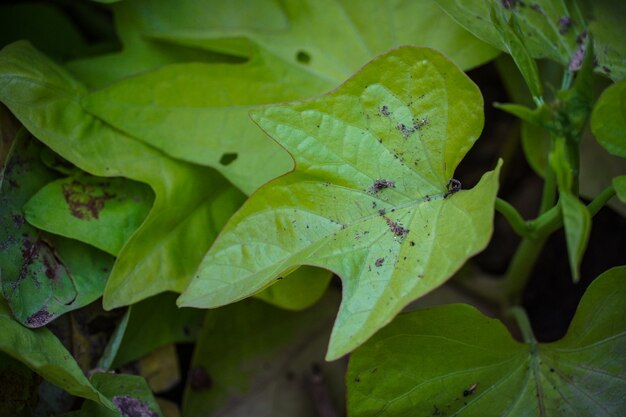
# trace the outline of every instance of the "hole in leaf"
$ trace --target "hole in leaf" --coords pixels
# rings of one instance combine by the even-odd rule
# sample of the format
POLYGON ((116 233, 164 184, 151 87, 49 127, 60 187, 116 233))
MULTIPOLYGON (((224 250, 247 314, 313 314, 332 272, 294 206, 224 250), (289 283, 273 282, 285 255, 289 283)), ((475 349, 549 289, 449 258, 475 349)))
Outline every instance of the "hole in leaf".
POLYGON ((238 154, 236 153, 224 153, 221 157, 219 161, 220 164, 224 166, 230 165, 233 162, 238 158, 238 154))
POLYGON ((301 50, 297 52, 296 57, 297 61, 303 64, 307 64, 310 63, 311 59, 311 55, 306 52, 301 50))

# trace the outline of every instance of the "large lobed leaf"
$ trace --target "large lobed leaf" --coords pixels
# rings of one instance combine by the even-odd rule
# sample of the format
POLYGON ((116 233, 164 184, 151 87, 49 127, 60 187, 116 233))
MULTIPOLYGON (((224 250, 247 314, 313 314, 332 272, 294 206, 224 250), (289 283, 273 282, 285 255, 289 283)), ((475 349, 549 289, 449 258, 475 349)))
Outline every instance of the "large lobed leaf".
POLYGON ((603 273, 590 287, 581 302, 566 336, 558 342, 543 344, 526 344, 515 341, 500 322, 486 317, 469 305, 450 305, 421 310, 399 316, 394 322, 352 354, 347 377, 349 415, 357 417, 378 416, 450 415, 487 416, 610 416, 623 415, 626 410, 623 395, 626 384, 624 380, 626 317, 626 267, 618 267, 603 273))
POLYGON ((178 63, 125 79, 90 94, 86 101, 87 109, 98 117, 177 158, 216 168, 248 195, 269 180, 288 171, 293 164, 287 153, 274 143, 267 140, 248 118, 248 111, 252 106, 300 99, 322 93, 336 86, 377 54, 403 44, 427 45, 443 51, 465 69, 478 65, 494 57, 497 52, 457 25, 430 0, 411 1, 349 0, 241 1, 190 0, 182 2, 156 1, 134 1, 121 4, 114 10, 146 38, 183 46, 229 53, 250 58, 245 64, 178 63))
POLYGON ((155 203, 147 218, 121 250, 105 289, 104 303, 107 309, 129 304, 166 290, 182 291, 221 226, 244 198, 212 169, 176 161, 103 123, 83 110, 81 101, 87 91, 65 71, 26 43, 20 42, 5 47, 0 53, 0 99, 35 136, 63 157, 91 174, 109 177, 125 177, 149 184, 155 194, 155 203))
POLYGON ((216 307, 252 295, 299 265, 313 265, 334 271, 343 281, 343 301, 334 327, 327 358, 335 359, 355 348, 392 319, 405 305, 443 283, 471 256, 485 247, 491 235, 494 202, 497 189, 497 170, 486 174, 473 190, 454 193, 447 188, 456 167, 480 133, 483 124, 482 99, 478 89, 467 76, 439 53, 427 48, 401 47, 375 59, 337 90, 317 99, 261 109, 253 113, 253 119, 296 158, 296 171, 271 182, 256 192, 230 220, 203 261, 197 274, 179 300, 181 306, 216 307))

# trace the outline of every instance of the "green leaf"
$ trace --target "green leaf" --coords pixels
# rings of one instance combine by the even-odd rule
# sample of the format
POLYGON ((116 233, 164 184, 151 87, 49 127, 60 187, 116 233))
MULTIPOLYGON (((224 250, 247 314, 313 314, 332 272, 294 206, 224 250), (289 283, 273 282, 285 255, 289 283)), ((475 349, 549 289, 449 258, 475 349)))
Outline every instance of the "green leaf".
POLYGON ((334 316, 339 303, 338 291, 330 291, 321 301, 310 309, 296 313, 280 310, 255 300, 246 300, 218 309, 209 311, 193 357, 183 403, 184 416, 221 415, 232 417, 238 416, 277 417, 314 417, 322 415, 338 416, 344 401, 345 360, 327 364, 323 359, 334 316), (328 414, 330 410, 335 410, 335 414, 328 414))
POLYGON ((122 43, 122 47, 120 51, 70 61, 66 66, 74 76, 91 88, 101 88, 123 78, 151 70, 168 64, 182 62, 235 62, 239 61, 220 54, 187 47, 171 45, 148 38, 143 32, 133 10, 132 2, 125 2, 121 4, 116 4, 111 6, 114 16, 116 32, 122 43))
POLYGON ((616 194, 621 202, 626 203, 626 175, 621 175, 623 176, 615 177, 612 182, 614 189, 615 187, 616 194))
POLYGON ((109 309, 129 304, 164 291, 182 291, 222 225, 243 200, 243 196, 213 170, 174 160, 101 122, 84 111, 80 103, 86 92, 83 86, 74 80, 69 74, 26 43, 20 42, 4 48, 0 54, 0 98, 32 133, 60 155, 80 168, 94 175, 110 177, 124 177, 150 185, 155 194, 154 206, 144 222, 121 250, 107 283, 103 304, 109 309))
POLYGON ((515 342, 500 322, 484 316, 472 307, 465 305, 450 305, 403 314, 351 355, 347 377, 349 415, 360 416, 441 415, 519 416, 622 415, 625 411, 623 402, 626 342, 626 267, 618 267, 605 272, 592 283, 582 300, 566 336, 559 342, 535 345, 515 342))
POLYGON ((590 2, 593 14, 589 27, 594 43, 594 47, 598 64, 598 70, 613 80, 618 81, 626 77, 626 44, 624 41, 624 21, 626 21, 626 3, 612 0, 595 0, 590 2))
POLYGON ((60 315, 88 304, 101 296, 113 261, 111 257, 99 251, 71 240, 44 235, 25 222, 23 205, 39 188, 56 176, 39 161, 41 145, 23 130, 15 138, 6 163, 0 173, 0 252, 0 278, 3 296, 7 300, 16 319, 28 327, 41 327, 60 315))
POLYGON ((122 178, 101 178, 84 175, 79 175, 54 181, 42 188, 29 200, 24 209, 27 221, 39 229, 85 242, 116 256, 124 244, 143 222, 153 203, 154 197, 151 189, 147 185, 122 178))
POLYGON ((260 292, 255 294, 255 298, 259 299, 276 306, 290 310, 301 310, 311 306, 321 298, 326 290, 333 274, 323 269, 307 266, 303 266, 287 276, 284 280, 271 284, 271 286, 260 292))
POLYGON ((532 58, 549 58, 564 65, 568 65, 577 48, 576 41, 577 37, 585 28, 582 20, 575 7, 569 8, 565 2, 555 2, 551 0, 536 0, 531 3, 514 0, 510 1, 456 0, 436 0, 438 4, 460 24, 479 38, 503 51, 507 51, 506 39, 501 37, 490 13, 491 4, 498 9, 498 14, 502 14, 509 20, 513 15, 519 25, 520 34, 532 58))
POLYGON ((0 337, 0 350, 20 361, 49 381, 76 396, 92 400, 112 410, 115 409, 112 403, 95 388, 91 385, 71 355, 51 332, 45 328, 34 329, 27 329, 11 318, 9 310, 5 304, 0 301, 0 328, 2 328, 2 337, 0 337))
POLYGON ((134 304, 130 308, 129 316, 120 346, 111 367, 115 368, 124 365, 145 355, 162 346, 174 343, 182 343, 195 341, 202 325, 202 321, 206 311, 194 309, 177 309, 175 302, 178 294, 168 293, 163 293, 134 304))
POLYGON ((454 193, 446 189, 455 169, 482 129, 483 119, 481 94, 469 78, 440 54, 428 48, 402 47, 374 60, 337 90, 317 99, 261 109, 253 113, 254 120, 296 158, 296 171, 271 182, 256 192, 231 219, 203 261, 197 274, 179 300, 181 306, 216 307, 249 296, 299 265, 313 265, 333 271, 343 279, 343 303, 336 322, 328 353, 329 360, 337 358, 353 349, 386 324, 408 303, 443 283, 471 256, 484 248, 491 236, 498 170, 486 174, 473 190, 454 193))
POLYGON ((611 154, 626 158, 626 78, 606 89, 600 97, 593 110, 591 120, 591 126, 593 134, 601 145, 611 154))
POLYGON ((293 164, 287 153, 273 142, 267 140, 248 118, 248 110, 255 105, 288 101, 317 95, 336 86, 373 57, 392 47, 404 44, 428 45, 444 52, 464 68, 470 68, 493 58, 495 51, 467 33, 429 1, 398 2, 373 0, 344 2, 333 0, 288 1, 280 3, 268 0, 251 3, 244 1, 223 3, 209 0, 178 2, 129 2, 123 5, 134 15, 133 23, 153 39, 243 55, 250 58, 249 62, 237 65, 192 63, 172 65, 122 81, 89 95, 86 105, 90 112, 126 132, 178 158, 217 169, 248 195, 269 180, 290 170, 293 164))
POLYGON ((36 47, 52 57, 61 60, 73 59, 87 52, 87 44, 80 32, 65 12, 53 4, 42 2, 23 2, 0 6, 0 48, 17 40, 27 40, 33 43, 36 47))
POLYGON ((82 417, 162 417, 161 411, 145 379, 139 376, 122 374, 116 374, 98 373, 91 376, 91 381, 96 388, 110 399, 117 409, 113 411, 91 402, 84 403, 80 411, 72 413, 71 416, 82 417))
POLYGON ((560 194, 560 201, 564 227, 570 267, 574 282, 578 282, 580 278, 580 264, 588 243, 591 227, 591 215, 588 209, 578 198, 571 194, 566 192, 560 194))

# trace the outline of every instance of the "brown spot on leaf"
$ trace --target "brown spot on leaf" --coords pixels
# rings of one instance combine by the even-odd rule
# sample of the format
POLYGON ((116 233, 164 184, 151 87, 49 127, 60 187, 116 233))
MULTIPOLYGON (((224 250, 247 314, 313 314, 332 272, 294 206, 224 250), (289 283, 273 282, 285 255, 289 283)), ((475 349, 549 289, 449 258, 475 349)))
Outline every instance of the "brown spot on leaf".
POLYGON ((69 207, 71 215, 82 220, 87 220, 98 219, 100 212, 104 207, 106 201, 116 196, 103 190, 110 184, 106 182, 99 184, 100 187, 81 183, 75 180, 70 183, 63 185, 63 195, 69 207))
POLYGON ((48 312, 46 308, 42 308, 42 309, 38 311, 26 319, 26 323, 28 327, 35 328, 41 327, 45 325, 51 321, 54 315, 48 312))
POLYGON ((121 396, 113 396, 112 401, 121 413, 123 417, 158 417, 158 414, 154 411, 150 409, 147 403, 136 398, 126 395, 121 396))
POLYGON ((25 219, 23 215, 13 215, 13 221, 15 228, 19 228, 18 229, 25 223, 25 219))
POLYGON ((391 114, 391 113, 386 105, 384 105, 379 108, 379 110, 380 114, 384 116, 390 116, 391 114))
POLYGON ((203 366, 195 366, 190 372, 190 387, 194 390, 203 390, 212 388, 213 383, 212 379, 203 366))
POLYGON ((383 265, 385 258, 378 258, 375 262, 375 266, 377 267, 381 267, 383 265))

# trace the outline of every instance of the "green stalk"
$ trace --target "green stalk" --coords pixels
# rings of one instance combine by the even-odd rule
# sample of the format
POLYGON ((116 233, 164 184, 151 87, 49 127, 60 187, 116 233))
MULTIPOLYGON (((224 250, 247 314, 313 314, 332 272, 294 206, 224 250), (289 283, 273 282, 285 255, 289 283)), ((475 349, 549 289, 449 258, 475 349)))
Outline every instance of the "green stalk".
POLYGON ((497 198, 495 204, 495 208, 498 212, 504 216, 512 228, 519 236, 524 237, 529 235, 530 230, 526 222, 515 208, 509 203, 501 198, 497 198))
POLYGON ((532 330, 531 324, 525 311, 522 307, 516 306, 510 309, 509 312, 514 318, 521 332, 524 342, 529 344, 532 348, 536 347, 537 341, 532 330))

